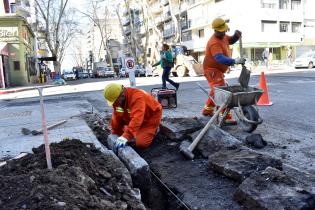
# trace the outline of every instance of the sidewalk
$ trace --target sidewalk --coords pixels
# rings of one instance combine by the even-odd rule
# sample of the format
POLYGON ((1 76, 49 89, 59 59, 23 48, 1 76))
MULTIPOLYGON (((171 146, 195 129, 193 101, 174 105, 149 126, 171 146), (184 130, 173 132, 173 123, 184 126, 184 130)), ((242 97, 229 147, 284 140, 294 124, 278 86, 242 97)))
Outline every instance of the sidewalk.
MULTIPOLYGON (((39 103, 34 104, 19 106, 4 107, 0 109, 0 159, 14 157, 22 153, 31 153, 33 148, 38 146, 44 143, 43 136, 42 134, 37 136, 29 135, 23 135, 21 131, 22 127, 32 130, 42 129, 41 115, 39 103)), ((85 113, 91 107, 90 103, 85 100, 66 102, 56 100, 55 102, 45 103, 45 112, 47 120, 47 126, 51 125, 62 120, 67 120, 67 122, 48 131, 49 143, 62 141, 65 137, 79 139, 84 142, 90 143, 94 143, 96 147, 101 148, 103 147, 96 138, 92 131, 86 123, 80 116, 81 113, 85 113)))
POLYGON ((294 70, 296 69, 292 66, 284 65, 274 65, 270 66, 267 68, 266 66, 262 65, 261 66, 257 66, 252 68, 252 71, 257 72, 266 71, 264 72, 275 71, 283 71, 294 70))
POLYGON ((57 85, 49 84, 38 84, 34 85, 30 85, 21 87, 17 87, 2 89, 0 89, 0 95, 5 94, 20 92, 25 91, 37 89, 38 87, 47 88, 56 86, 57 85))

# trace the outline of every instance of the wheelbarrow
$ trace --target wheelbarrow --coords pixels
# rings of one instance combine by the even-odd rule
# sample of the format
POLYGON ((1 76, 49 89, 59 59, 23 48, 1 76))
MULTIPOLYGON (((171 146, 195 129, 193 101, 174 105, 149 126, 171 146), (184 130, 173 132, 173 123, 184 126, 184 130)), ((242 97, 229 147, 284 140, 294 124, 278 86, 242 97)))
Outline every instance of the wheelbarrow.
POLYGON ((213 100, 217 107, 217 110, 205 126, 191 144, 187 141, 183 141, 180 146, 180 151, 185 157, 189 159, 193 159, 194 155, 192 152, 209 128, 213 124, 217 123, 219 127, 221 127, 228 113, 233 109, 240 122, 242 126, 244 131, 251 132, 255 130, 259 124, 260 124, 264 121, 260 117, 257 110, 253 105, 257 103, 263 92, 262 90, 252 87, 243 87, 239 85, 231 86, 214 87, 214 98, 212 98, 204 88, 197 82, 198 86, 213 100), (222 116, 219 115, 223 112, 222 116))
POLYGON ((251 133, 256 129, 258 125, 262 123, 263 121, 259 115, 258 110, 252 105, 256 104, 263 93, 263 90, 257 88, 251 87, 244 87, 236 85, 232 86, 214 87, 214 102, 217 106, 222 107, 220 106, 225 106, 226 108, 223 113, 222 117, 219 117, 218 126, 222 126, 223 122, 227 115, 232 108, 236 115, 244 131, 251 133))
POLYGON ((214 98, 211 97, 206 89, 204 89, 197 81, 197 84, 208 96, 215 104, 217 108, 219 107, 224 109, 217 109, 216 112, 220 112, 224 110, 223 114, 219 118, 219 114, 220 113, 213 115, 217 117, 217 124, 220 128, 222 126, 226 117, 232 108, 234 112, 244 131, 250 133, 254 131, 257 127, 257 126, 263 122, 262 118, 260 117, 257 109, 253 105, 257 104, 259 99, 263 93, 263 90, 257 88, 251 87, 244 87, 237 85, 232 86, 228 86, 214 87, 214 98))

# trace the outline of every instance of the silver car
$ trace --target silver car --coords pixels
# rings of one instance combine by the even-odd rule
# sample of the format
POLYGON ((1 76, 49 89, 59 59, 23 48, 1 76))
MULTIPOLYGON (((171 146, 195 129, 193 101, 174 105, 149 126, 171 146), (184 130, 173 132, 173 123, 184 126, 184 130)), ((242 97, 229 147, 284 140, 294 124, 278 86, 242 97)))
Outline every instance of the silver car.
POLYGON ((315 62, 315 52, 307 52, 309 53, 305 53, 298 57, 294 62, 295 69, 296 68, 307 68, 311 69, 314 68, 315 62))

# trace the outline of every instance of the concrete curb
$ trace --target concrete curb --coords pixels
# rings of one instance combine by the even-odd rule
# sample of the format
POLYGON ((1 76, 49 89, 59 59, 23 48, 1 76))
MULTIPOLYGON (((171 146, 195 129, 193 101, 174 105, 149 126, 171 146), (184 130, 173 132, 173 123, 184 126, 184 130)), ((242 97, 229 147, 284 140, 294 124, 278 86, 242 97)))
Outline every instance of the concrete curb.
POLYGON ((20 88, 14 89, 4 90, 0 90, 0 95, 5 94, 15 93, 20 92, 31 90, 37 89, 38 87, 47 88, 54 87, 57 85, 46 85, 44 86, 38 86, 30 87, 20 88))
MULTIPOLYGON (((127 146, 119 149, 117 154, 118 158, 122 161, 129 171, 131 173, 132 179, 134 183, 134 187, 136 187, 140 189, 142 193, 142 195, 146 195, 150 192, 151 186, 151 178, 149 166, 147 162, 135 151, 129 146, 127 146)), ((108 136, 107 140, 107 144, 109 148, 109 149, 113 150, 113 147, 114 143, 118 137, 117 135, 112 135, 112 134, 108 136)))

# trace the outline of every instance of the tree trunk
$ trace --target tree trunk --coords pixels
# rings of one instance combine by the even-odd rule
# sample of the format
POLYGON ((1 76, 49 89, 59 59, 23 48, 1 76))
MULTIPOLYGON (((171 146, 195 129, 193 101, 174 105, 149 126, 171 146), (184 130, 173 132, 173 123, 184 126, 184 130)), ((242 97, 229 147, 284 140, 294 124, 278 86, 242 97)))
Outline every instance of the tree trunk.
POLYGON ((53 61, 54 71, 55 69, 56 74, 60 74, 61 73, 60 69, 61 71, 61 65, 59 61, 53 61))

